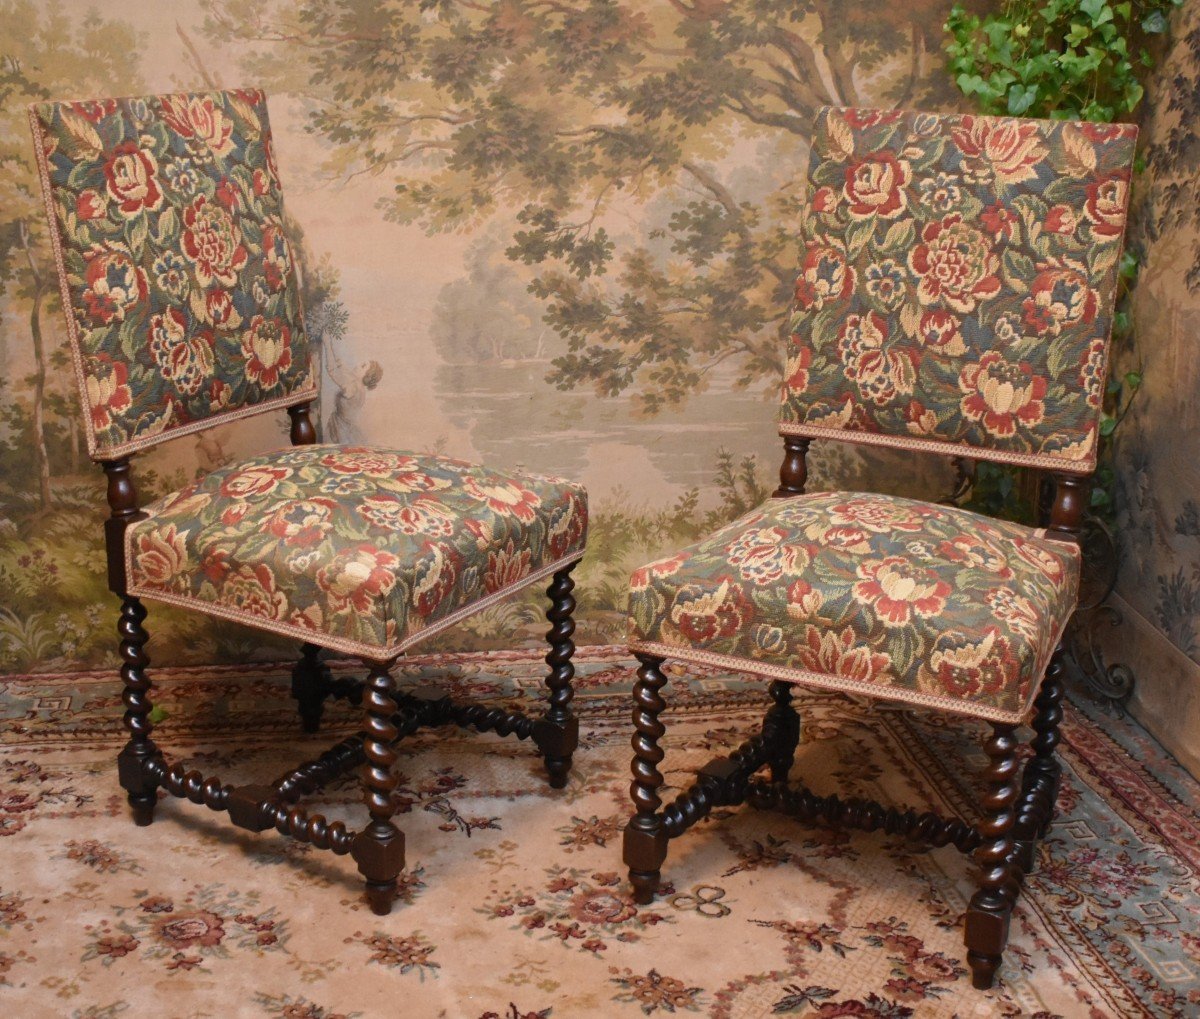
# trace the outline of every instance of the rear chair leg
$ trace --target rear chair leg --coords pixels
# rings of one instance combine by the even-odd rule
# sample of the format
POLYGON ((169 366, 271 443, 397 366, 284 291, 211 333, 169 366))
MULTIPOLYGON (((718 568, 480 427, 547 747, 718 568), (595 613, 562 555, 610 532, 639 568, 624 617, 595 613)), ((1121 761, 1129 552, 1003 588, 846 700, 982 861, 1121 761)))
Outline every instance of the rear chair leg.
POLYGON ((624 862, 628 866, 635 902, 645 905, 652 901, 659 885, 662 865, 665 860, 669 841, 658 811, 662 801, 657 793, 664 780, 657 766, 665 757, 659 741, 665 733, 665 727, 658 719, 666 705, 659 692, 668 680, 661 669, 664 659, 653 655, 635 654, 641 665, 633 692, 633 723, 636 731, 632 739, 633 750, 631 795, 636 812, 624 830, 624 862))
POLYGON ((397 737, 397 730, 391 719, 397 712, 394 683, 389 672, 392 662, 379 662, 363 659, 369 671, 365 689, 364 751, 367 761, 362 770, 364 797, 370 813, 370 823, 355 837, 350 852, 366 882, 366 893, 372 912, 381 916, 390 913, 396 893, 397 879, 405 863, 404 836, 392 821, 396 806, 393 795, 397 782, 392 770, 398 756, 392 746, 397 737))
POLYGON ((1024 874, 1034 873, 1037 842, 1045 836, 1053 819, 1061 778, 1061 765, 1055 754, 1060 741, 1059 727, 1063 717, 1061 703, 1064 693, 1062 678, 1062 648, 1060 644, 1052 659, 1034 703, 1036 712, 1031 724, 1034 732, 1031 743, 1034 753, 1025 766, 1015 832, 1017 845, 1016 860, 1024 874))
POLYGON ((792 767, 800 735, 800 719, 791 702, 792 684, 781 681, 773 681, 769 687, 769 693, 774 703, 767 713, 762 726, 762 739, 770 754, 769 761, 772 782, 785 782, 792 767))
POLYGON ((551 648, 544 659, 550 670, 545 681, 549 692, 548 705, 543 717, 535 723, 533 737, 544 759, 551 788, 560 789, 566 786, 574 752, 578 744, 578 719, 572 710, 574 666, 571 661, 575 648, 572 638, 575 628, 573 613, 577 604, 571 593, 575 585, 570 575, 576 564, 572 563, 556 573, 547 591, 551 604, 545 615, 552 626, 545 637, 551 648))
POLYGON ((973 856, 978 869, 978 889, 972 898, 966 916, 965 939, 974 987, 982 990, 992 987, 1008 938, 1010 917, 1015 904, 1015 896, 1011 883, 1015 817, 1014 805, 1018 794, 1015 725, 993 723, 991 734, 984 745, 990 763, 984 775, 988 789, 983 798, 983 814, 978 829, 982 840, 973 856))
POLYGON ((296 700, 304 731, 308 733, 315 733, 319 731, 324 704, 332 677, 330 670, 319 658, 320 647, 305 642, 302 646, 302 657, 292 670, 291 695, 296 700))
POLYGON ((151 825, 157 798, 157 783, 148 772, 148 764, 161 756, 151 736, 153 727, 150 716, 153 707, 150 697, 152 683, 146 671, 150 661, 144 647, 149 638, 143 624, 148 611, 136 597, 124 596, 117 628, 120 639, 119 653, 122 660, 120 671, 124 686, 122 699, 126 709, 123 722, 131 737, 117 758, 119 784, 126 790, 134 821, 139 826, 151 825))

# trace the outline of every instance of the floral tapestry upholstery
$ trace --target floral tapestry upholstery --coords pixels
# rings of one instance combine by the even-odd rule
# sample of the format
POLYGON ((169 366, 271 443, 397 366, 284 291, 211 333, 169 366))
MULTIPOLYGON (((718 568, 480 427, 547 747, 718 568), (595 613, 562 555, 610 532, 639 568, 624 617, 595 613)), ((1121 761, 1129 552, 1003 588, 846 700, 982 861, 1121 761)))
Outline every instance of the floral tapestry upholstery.
POLYGON ((984 458, 1082 473, 1093 471, 1113 309, 1136 135, 1135 126, 827 108, 816 118, 810 158, 808 203, 802 228, 803 250, 790 329, 792 337, 780 419, 780 432, 957 453, 969 448, 984 458))
POLYGON ((1074 544, 1047 539, 1043 532, 952 507, 876 494, 824 493, 773 500, 678 553, 638 569, 631 578, 629 621, 631 649, 652 654, 719 665, 827 688, 946 709, 997 721, 1022 721, 1077 598, 1080 553, 1074 544))
POLYGON ((126 559, 129 593, 172 603, 353 654, 388 658, 435 632, 583 556, 587 527, 587 495, 581 486, 557 479, 492 471, 456 459, 355 446, 311 445, 263 455, 215 472, 145 508, 148 516, 126 530, 126 559))
POLYGON ((91 454, 95 458, 119 456, 224 418, 304 401, 316 395, 263 94, 257 90, 34 104, 30 112, 91 454))

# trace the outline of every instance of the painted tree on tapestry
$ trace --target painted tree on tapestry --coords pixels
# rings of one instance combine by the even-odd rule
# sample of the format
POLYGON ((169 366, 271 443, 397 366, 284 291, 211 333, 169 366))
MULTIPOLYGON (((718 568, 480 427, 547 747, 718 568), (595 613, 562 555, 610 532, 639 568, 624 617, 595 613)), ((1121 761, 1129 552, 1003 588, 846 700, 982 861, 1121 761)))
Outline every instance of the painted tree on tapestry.
POLYGON ((385 174, 395 183, 382 211, 390 218, 440 231, 475 226, 497 212, 516 215, 517 227, 505 254, 512 262, 529 267, 528 287, 561 341, 547 380, 560 388, 593 387, 600 395, 634 394, 644 412, 679 403, 704 386, 718 366, 733 365, 740 385, 773 389, 783 370, 782 323, 797 260, 792 236, 800 204, 807 133, 814 113, 822 103, 942 106, 954 100, 935 45, 949 3, 924 0, 901 6, 843 0, 627 3, 610 0, 511 0, 497 5, 445 0, 377 7, 342 0, 284 3, 208 0, 206 30, 217 43, 250 43, 249 70, 279 88, 306 97, 311 105, 309 128, 330 144, 326 170, 332 175, 385 174), (747 143, 759 151, 755 167, 727 157, 747 143))
POLYGON ((55 498, 51 483, 51 464, 61 464, 73 473, 81 467, 81 431, 69 363, 64 330, 48 324, 48 317, 60 313, 57 284, 46 228, 45 212, 36 180, 26 108, 29 102, 65 95, 129 94, 141 88, 135 65, 128 56, 138 48, 138 35, 128 23, 88 15, 82 22, 59 9, 24 0, 0 1, 0 23, 9 26, 0 45, 0 293, 8 299, 10 311, 26 324, 34 358, 33 372, 15 377, 8 368, 14 356, 12 335, 1 352, 5 369, 0 385, 4 387, 3 433, 0 437, 0 472, 13 486, 13 497, 35 489, 41 511, 49 510, 55 498))

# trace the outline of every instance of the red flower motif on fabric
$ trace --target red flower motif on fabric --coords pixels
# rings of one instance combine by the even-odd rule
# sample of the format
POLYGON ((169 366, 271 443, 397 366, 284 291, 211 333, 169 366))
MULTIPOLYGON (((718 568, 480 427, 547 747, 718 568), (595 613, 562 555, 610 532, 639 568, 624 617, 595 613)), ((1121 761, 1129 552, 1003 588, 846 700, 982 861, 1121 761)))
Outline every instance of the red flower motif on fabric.
POLYGON ((98 191, 93 189, 85 189, 76 197, 76 213, 80 220, 94 220, 104 216, 108 205, 106 197, 98 191))
POLYGON ((1050 207, 1043 225, 1046 231, 1051 233, 1068 236, 1074 233, 1078 226, 1078 222, 1075 212, 1071 207, 1061 204, 1050 207))
POLYGON ((858 108, 850 108, 837 111, 847 124, 856 129, 862 129, 895 123, 903 116, 902 111, 858 108))
POLYGON ((373 478, 387 478, 399 473, 412 472, 416 466, 416 460, 409 456, 361 446, 343 446, 322 456, 319 462, 323 466, 336 473, 347 475, 362 475, 373 478))
POLYGON ((114 99, 102 99, 96 100, 70 102, 69 108, 92 123, 96 123, 116 112, 118 102, 114 99))
POLYGON ((157 587, 169 588, 173 580, 183 574, 188 563, 188 553, 184 536, 177 532, 176 525, 172 524, 159 531, 139 535, 133 561, 141 579, 157 587))
POLYGON ((810 559, 804 546, 792 539, 788 530, 782 527, 767 527, 759 529, 749 529, 740 534, 730 546, 727 553, 728 563, 737 568, 743 579, 758 583, 769 583, 787 574, 799 574, 808 564, 810 559))
POLYGON ((938 353, 947 356, 957 357, 966 353, 967 348, 961 332, 961 320, 951 313, 943 310, 932 310, 922 314, 919 323, 919 339, 925 346, 938 353))
POLYGON ((977 535, 963 534, 942 543, 938 546, 940 552, 950 560, 970 568, 981 569, 993 574, 1000 580, 1008 580, 1015 576, 1002 547, 977 535))
POLYGON ((588 524, 588 513, 586 503, 583 497, 571 491, 562 505, 555 508, 551 514, 547 527, 547 544, 551 557, 556 560, 564 557, 571 551, 582 547, 588 524))
POLYGON ((268 494, 276 489, 280 483, 293 475, 292 468, 266 465, 255 465, 232 473, 220 483, 220 495, 239 500, 268 494))
POLYGON ((228 331, 238 328, 242 323, 242 318, 236 308, 228 291, 214 287, 205 294, 203 308, 203 318, 215 328, 228 331))
POLYGON ((250 615, 272 620, 286 619, 288 610, 287 596, 277 588, 275 576, 266 564, 260 563, 255 565, 243 564, 235 568, 225 576, 222 584, 221 601, 227 607, 250 615))
POLYGON ((177 132, 185 138, 193 138, 202 143, 216 156, 226 156, 232 149, 232 122, 219 107, 215 105, 211 97, 197 96, 173 95, 164 97, 161 104, 163 119, 177 132))
POLYGON ((240 232, 228 212, 216 204, 210 203, 205 195, 199 195, 183 212, 184 228, 181 241, 183 252, 195 265, 197 281, 204 289, 215 283, 227 287, 235 286, 240 271, 247 263, 247 252, 242 243, 240 232))
POLYGON ((1128 200, 1129 178, 1126 173, 1114 173, 1101 180, 1090 183, 1086 186, 1085 216, 1092 225, 1092 235, 1102 239, 1113 240, 1121 237, 1124 233, 1128 200))
POLYGON ((189 332, 186 317, 178 308, 168 307, 162 314, 151 316, 149 331, 149 348, 164 378, 173 384, 178 392, 187 395, 199 392, 213 372, 213 341, 211 333, 206 330, 189 332))
POLYGON ((688 583, 679 589, 670 610, 670 620, 686 639, 699 643, 703 643, 728 636, 743 628, 753 616, 753 606, 743 590, 731 577, 718 579, 716 588, 688 583))
POLYGON ((440 545, 429 544, 415 565, 412 587, 412 605, 417 614, 423 618, 432 617, 453 591, 461 565, 461 557, 451 550, 445 550, 440 545))
POLYGON ((834 525, 858 527, 875 533, 886 534, 898 531, 917 532, 923 529, 922 519, 930 514, 918 512, 909 506, 899 505, 887 497, 860 496, 837 503, 830 507, 829 519, 834 525))
POLYGON ((323 541, 332 528, 332 518, 338 504, 331 499, 315 498, 289 502, 273 512, 263 524, 263 530, 288 546, 306 548, 316 545, 323 541))
POLYGON ((674 575, 689 558, 686 554, 681 553, 670 556, 645 565, 633 571, 630 580, 631 589, 635 591, 642 591, 647 589, 654 579, 665 578, 674 575))
POLYGON ((820 309, 828 301, 845 299, 851 294, 855 280, 855 273, 848 263, 844 249, 834 245, 810 241, 807 246, 799 275, 795 284, 795 300, 802 309, 820 309))
POLYGON ((873 607, 878 617, 886 627, 908 626, 914 616, 933 617, 941 613, 952 590, 949 584, 939 578, 934 571, 915 564, 903 557, 889 556, 879 560, 868 560, 858 565, 856 571, 861 579, 852 587, 856 601, 873 607))
POLYGON ((960 387, 964 394, 960 404, 964 416, 973 421, 980 421, 989 433, 998 437, 1008 437, 1015 433, 1018 423, 1031 427, 1042 421, 1045 413, 1044 399, 1047 389, 1046 379, 1034 374, 1028 362, 1008 362, 999 352, 991 351, 984 354, 978 363, 966 366, 960 374, 960 387))
POLYGON ((118 145, 106 161, 103 168, 109 194, 123 215, 131 217, 146 211, 155 211, 162 206, 163 195, 156 178, 158 166, 152 154, 141 147, 137 142, 129 141, 118 145))
POLYGON ((988 627, 980 639, 974 640, 962 635, 942 635, 928 662, 920 668, 921 686, 959 698, 974 697, 1003 690, 1011 683, 1015 658, 1008 642, 996 627, 988 627))
POLYGON ((1019 227, 1020 220, 1012 211, 1000 202, 996 202, 985 209, 981 215, 981 219, 985 227, 997 240, 1011 238, 1019 227))
POLYGON ((497 478, 493 481, 482 483, 474 477, 469 476, 464 479, 463 490, 467 495, 486 504, 488 510, 501 516, 512 517, 524 523, 532 523, 536 518, 536 510, 541 504, 540 497, 534 492, 509 481, 497 478))
POLYGON ((263 240, 264 266, 268 286, 275 291, 283 290, 287 284, 291 271, 292 263, 290 250, 282 225, 275 223, 268 223, 263 229, 263 240))
POLYGON ((85 262, 83 302, 89 315, 97 324, 107 325, 113 322, 123 322, 131 310, 148 299, 148 283, 146 274, 142 268, 134 263, 127 249, 114 247, 94 247, 84 255, 85 262))
POLYGON ((1020 123, 1011 118, 1000 118, 965 116, 951 133, 955 143, 966 157, 981 157, 991 164, 997 177, 1009 186, 1037 179, 1037 165, 1049 155, 1041 139, 1038 125, 1020 123))
POLYGON ((933 410, 928 408, 920 401, 914 399, 909 402, 904 411, 906 427, 911 434, 921 436, 933 434, 938 424, 937 414, 933 410))
POLYGON ((1034 542, 1016 539, 1014 545, 1017 555, 1023 560, 1033 566, 1055 584, 1061 583, 1065 574, 1064 560, 1073 559, 1077 564, 1080 558, 1079 546, 1073 543, 1062 543, 1062 552, 1058 554, 1058 547, 1053 552, 1034 542))
POLYGON ((961 213, 953 213, 940 220, 927 224, 922 232, 922 242, 909 254, 909 267, 919 278, 917 293, 920 301, 926 305, 942 303, 961 313, 972 313, 980 301, 993 297, 1000 292, 1001 284, 997 274, 1000 262, 999 256, 982 232, 964 221, 961 213))
POLYGON ((808 388, 809 380, 809 369, 812 362, 813 354, 810 347, 798 344, 792 344, 785 372, 784 388, 788 391, 802 393, 808 388))
POLYGON ((521 581, 529 574, 532 560, 531 551, 527 548, 518 548, 510 538, 502 549, 489 552, 484 577, 484 588, 489 593, 495 593, 521 581))
POLYGON ((90 360, 85 382, 87 404, 93 429, 99 432, 111 427, 115 414, 119 415, 132 405, 132 394, 128 383, 128 369, 124 363, 113 360, 106 355, 101 354, 90 360))
POLYGON ((910 171, 908 165, 890 152, 882 151, 870 154, 846 167, 845 174, 844 194, 849 203, 849 214, 855 218, 866 218, 874 216, 885 219, 895 218, 907 207, 904 188, 909 179, 910 171))
POLYGON ((873 650, 861 642, 859 636, 849 627, 836 631, 830 627, 818 625, 805 626, 802 639, 797 645, 797 662, 801 668, 814 672, 860 682, 870 681, 891 668, 892 662, 887 654, 873 650))
POLYGON ((396 581, 396 570, 401 561, 394 554, 379 549, 369 543, 361 543, 341 550, 328 565, 319 570, 316 577, 319 588, 328 594, 331 612, 339 612, 348 609, 364 613, 373 609, 377 600, 391 591, 396 581))
POLYGON ((291 344, 291 330, 284 320, 255 315, 251 320, 248 330, 242 337, 242 351, 246 358, 245 370, 247 378, 264 389, 272 389, 278 385, 281 375, 287 372, 292 363, 291 344))
POLYGON ((799 619, 809 619, 815 617, 823 604, 824 598, 820 591, 801 578, 794 581, 787 590, 787 611, 789 616, 799 619))
POLYGON ((1041 265, 1030 287, 1030 296, 1023 301, 1023 321, 1038 335, 1058 336, 1065 330, 1094 322, 1099 296, 1090 285, 1083 271, 1069 266, 1041 265))

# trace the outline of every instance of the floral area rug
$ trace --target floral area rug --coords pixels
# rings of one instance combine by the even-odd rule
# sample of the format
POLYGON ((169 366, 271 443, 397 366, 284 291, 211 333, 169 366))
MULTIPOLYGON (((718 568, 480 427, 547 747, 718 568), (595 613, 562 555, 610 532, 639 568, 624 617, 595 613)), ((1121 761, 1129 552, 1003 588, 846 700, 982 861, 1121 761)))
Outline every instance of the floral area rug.
MULTIPOLYGON (((629 662, 618 649, 586 648, 578 656, 583 743, 567 790, 551 792, 529 745, 456 730, 428 731, 402 744, 399 773, 409 864, 393 915, 381 919, 366 909, 353 863, 273 835, 242 833, 202 807, 165 799, 151 828, 133 827, 116 781, 114 758, 120 743, 118 686, 110 674, 10 677, 0 691, 0 1002, 8 1016, 433 1017, 815 1016, 1200 1016, 1200 791, 1139 728, 1071 706, 1064 725, 1062 809, 1019 906, 1001 983, 990 993, 972 991, 962 944, 962 916, 972 888, 967 862, 953 849, 922 851, 882 834, 837 833, 746 808, 725 812, 674 842, 665 868, 666 892, 649 908, 631 903, 620 860, 620 829, 628 814, 629 662)), ((861 795, 946 811, 971 810, 978 730, 944 716, 871 708, 838 696, 801 693, 804 734, 796 768, 819 793, 839 785, 861 795)), ((322 736, 300 736, 283 665, 243 676, 231 669, 159 669, 160 742, 173 756, 230 782, 267 781, 356 726, 351 708, 331 707, 322 736)), ((687 679, 673 671, 664 772, 675 788, 711 755, 756 728, 766 700, 762 683, 694 668, 687 679)), ((528 652, 413 658, 405 664, 403 683, 444 682, 457 694, 526 706, 540 695, 541 662, 528 652)), ((330 815, 362 824, 355 784, 347 780, 316 801, 330 815)))

